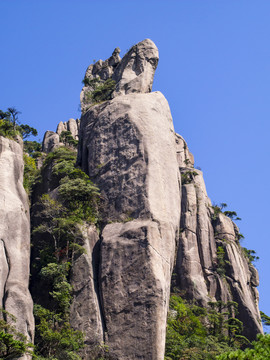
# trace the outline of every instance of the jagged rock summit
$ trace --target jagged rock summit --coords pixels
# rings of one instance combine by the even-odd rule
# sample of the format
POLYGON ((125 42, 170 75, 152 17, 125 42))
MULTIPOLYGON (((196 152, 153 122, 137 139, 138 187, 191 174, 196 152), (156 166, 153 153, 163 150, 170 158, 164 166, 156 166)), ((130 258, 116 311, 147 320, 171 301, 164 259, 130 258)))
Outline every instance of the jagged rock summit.
POLYGON ((158 64, 159 56, 157 47, 150 39, 146 39, 132 47, 122 59, 119 57, 120 49, 116 48, 110 58, 105 61, 100 60, 91 65, 87 68, 84 80, 85 85, 82 90, 80 97, 81 101, 81 106, 82 112, 85 112, 93 102, 90 95, 94 89, 95 85, 98 82, 104 83, 110 79, 115 83, 115 89, 110 96, 114 99, 114 97, 131 93, 146 93, 151 92, 153 82, 154 74, 158 64))

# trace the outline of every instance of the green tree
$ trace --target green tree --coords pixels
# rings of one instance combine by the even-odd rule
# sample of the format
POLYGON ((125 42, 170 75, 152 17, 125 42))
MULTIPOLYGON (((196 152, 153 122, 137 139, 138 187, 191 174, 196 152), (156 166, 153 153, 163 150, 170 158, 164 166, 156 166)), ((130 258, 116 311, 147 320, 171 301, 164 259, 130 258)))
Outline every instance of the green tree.
POLYGON ((24 354, 32 354, 32 349, 34 345, 28 342, 26 336, 18 332, 15 327, 16 319, 13 315, 1 308, 0 309, 1 316, 0 319, 0 359, 14 359, 23 355, 24 354))
POLYGON ((263 360, 270 359, 270 335, 268 334, 266 335, 259 335, 257 336, 257 340, 252 342, 251 347, 252 348, 247 348, 244 350, 237 349, 239 350, 227 352, 216 357, 217 360, 263 360))

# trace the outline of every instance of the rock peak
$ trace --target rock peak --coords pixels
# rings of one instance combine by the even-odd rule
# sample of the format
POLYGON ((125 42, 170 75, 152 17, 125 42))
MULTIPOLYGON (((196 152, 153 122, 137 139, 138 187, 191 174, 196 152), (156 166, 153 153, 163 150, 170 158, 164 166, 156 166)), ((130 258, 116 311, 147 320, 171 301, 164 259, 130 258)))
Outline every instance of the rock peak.
POLYGON ((107 91, 108 96, 108 100, 120 95, 125 95, 131 93, 149 93, 152 89, 154 74, 158 64, 159 57, 158 50, 153 41, 149 39, 145 39, 131 47, 122 59, 119 55, 120 51, 118 47, 114 49, 111 57, 104 61, 100 60, 95 63, 90 65, 87 69, 84 80, 84 86, 80 96, 82 113, 89 109, 89 107, 97 102, 99 102, 95 96, 97 90, 102 92, 102 87, 106 87, 104 91, 107 91), (111 86, 108 92, 108 83, 111 86))

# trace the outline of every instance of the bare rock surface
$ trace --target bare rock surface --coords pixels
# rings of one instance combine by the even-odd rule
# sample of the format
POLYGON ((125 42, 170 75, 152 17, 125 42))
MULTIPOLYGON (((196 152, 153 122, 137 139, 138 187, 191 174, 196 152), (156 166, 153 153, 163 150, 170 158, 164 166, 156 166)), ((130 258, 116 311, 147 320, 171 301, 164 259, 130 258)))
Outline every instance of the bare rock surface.
POLYGON ((43 139, 42 146, 42 150, 43 152, 48 153, 53 151, 60 146, 59 135, 56 133, 52 131, 46 131, 46 132, 43 139))
POLYGON ((56 133, 60 136, 63 131, 69 131, 75 140, 78 140, 78 137, 80 125, 80 121, 79 119, 75 119, 77 120, 71 118, 66 122, 60 122, 57 127, 56 133))
POLYGON ((122 59, 119 57, 120 49, 116 48, 110 58, 104 61, 100 60, 94 64, 90 65, 87 70, 84 78, 89 81, 90 79, 90 83, 85 83, 80 96, 81 102, 81 109, 83 113, 87 110, 92 103, 91 96, 90 96, 95 87, 92 85, 91 81, 98 80, 102 85, 106 80, 111 79, 115 82, 115 90, 112 95, 112 98, 118 96, 133 93, 147 93, 151 92, 155 71, 157 67, 159 58, 158 49, 151 39, 146 39, 132 47, 122 59))
POLYGON ((85 339, 85 345, 81 355, 84 358, 89 358, 89 354, 93 355, 97 352, 99 344, 102 344, 104 340, 104 334, 102 314, 100 309, 99 290, 98 278, 99 256, 99 236, 95 226, 88 226, 84 225, 81 229, 83 238, 82 245, 85 249, 85 253, 79 256, 73 263, 71 277, 71 284, 73 288, 73 299, 70 311, 70 322, 72 327, 81 331, 83 331, 85 339))
POLYGON ((171 274, 173 265, 176 237, 178 232, 180 209, 179 177, 172 120, 167 102, 160 92, 147 94, 130 94, 117 97, 110 101, 94 106, 82 117, 78 161, 82 167, 99 187, 102 195, 104 211, 103 212, 104 222, 108 223, 101 234, 101 248, 100 287, 106 336, 110 354, 114 359, 164 359, 166 323, 171 274))
POLYGON ((207 195, 202 172, 192 167, 193 159, 188 150, 187 145, 183 143, 180 136, 176 135, 178 161, 182 180, 182 191, 180 236, 175 268, 177 276, 178 287, 182 290, 186 298, 198 301, 203 306, 207 306, 208 302, 220 300, 224 302, 233 301, 238 303, 239 318, 244 324, 244 335, 253 340, 257 333, 262 333, 258 303, 258 293, 256 287, 259 283, 257 271, 246 257, 239 243, 239 230, 230 218, 219 212, 215 212, 207 195), (223 255, 223 266, 218 256, 222 251, 223 255))
POLYGON ((122 95, 132 93, 146 93, 151 92, 154 76, 155 71, 157 67, 159 58, 158 50, 155 44, 149 39, 145 39, 145 40, 133 46, 127 53, 116 68, 114 73, 112 77, 116 82, 116 86, 115 95, 122 95))
MULTIPOLYGON (((0 136, 0 289, 1 303, 4 309, 15 316, 17 320, 15 324, 16 329, 27 337, 28 341, 33 341, 34 330, 33 303, 28 289, 29 279, 30 247, 30 227, 28 197, 23 186, 23 169, 24 167, 22 145, 12 140, 0 136)), ((28 358, 26 355, 20 359, 28 358)))

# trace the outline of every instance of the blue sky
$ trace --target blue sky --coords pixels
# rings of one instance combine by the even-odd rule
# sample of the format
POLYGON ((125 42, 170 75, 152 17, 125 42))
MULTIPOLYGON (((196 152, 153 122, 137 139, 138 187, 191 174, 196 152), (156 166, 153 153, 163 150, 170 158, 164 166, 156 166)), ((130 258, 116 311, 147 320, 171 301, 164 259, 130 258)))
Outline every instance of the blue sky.
POLYGON ((0 66, 1 76, 0 99, 0 110, 14 105, 21 113, 20 120, 38 129, 40 140, 46 130, 55 130, 58 122, 81 116, 78 110, 81 83, 87 66, 95 60, 108 58, 116 46, 120 47, 122 56, 134 44, 146 38, 151 38, 159 48, 160 60, 156 73, 153 89, 161 91, 166 97, 170 105, 176 131, 185 138, 191 151, 195 157, 195 165, 202 167, 209 196, 214 203, 226 202, 229 210, 235 210, 242 219, 238 224, 246 239, 242 245, 255 250, 260 258, 256 265, 260 275, 260 309, 270 315, 270 294, 269 285, 270 263, 270 242, 268 230, 269 212, 269 182, 270 172, 268 162, 269 149, 270 117, 270 4, 269 0, 178 0, 156 1, 126 0, 102 1, 80 0, 0 0, 1 25, 0 40, 1 47, 0 66))

